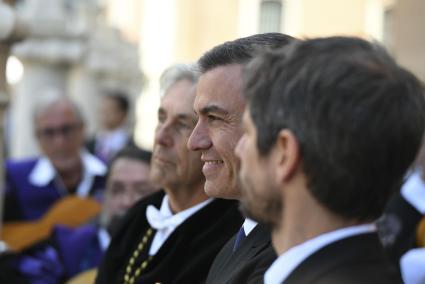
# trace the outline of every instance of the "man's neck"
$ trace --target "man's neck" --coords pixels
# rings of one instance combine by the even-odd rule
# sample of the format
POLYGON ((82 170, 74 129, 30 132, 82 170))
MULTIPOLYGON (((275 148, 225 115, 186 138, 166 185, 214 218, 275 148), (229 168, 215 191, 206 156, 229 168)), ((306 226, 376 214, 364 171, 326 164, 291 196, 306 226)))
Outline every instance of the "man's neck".
POLYGON ((169 200, 169 204, 170 208, 174 214, 182 211, 192 207, 210 198, 205 194, 204 189, 203 183, 197 185, 187 186, 184 188, 166 188, 164 189, 168 196, 169 200))
POLYGON ((360 224, 358 221, 352 220, 348 220, 337 215, 331 212, 318 203, 310 194, 306 193, 301 198, 303 201, 300 207, 301 203, 286 201, 283 207, 279 226, 273 229, 272 234, 272 238, 273 246, 279 255, 281 255, 291 248, 301 244, 322 234, 342 228, 360 224))
POLYGON ((73 169, 68 171, 57 172, 62 182, 67 190, 74 189, 78 186, 82 179, 82 175, 83 175, 81 166, 80 165, 77 169, 73 169))

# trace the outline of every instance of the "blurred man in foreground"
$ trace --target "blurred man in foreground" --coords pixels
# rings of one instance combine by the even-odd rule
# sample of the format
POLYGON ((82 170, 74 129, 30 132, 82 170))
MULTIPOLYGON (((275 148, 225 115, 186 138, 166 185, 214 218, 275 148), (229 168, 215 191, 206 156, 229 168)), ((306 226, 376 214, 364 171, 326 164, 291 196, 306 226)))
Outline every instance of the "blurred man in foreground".
POLYGON ((241 160, 240 174, 243 185, 242 206, 247 215, 271 225, 273 246, 279 256, 265 274, 264 283, 402 283, 399 273, 389 261, 379 240, 374 223, 381 214, 391 194, 398 190, 406 171, 416 156, 423 136, 425 123, 425 104, 422 87, 414 76, 396 64, 382 48, 363 40, 354 38, 335 37, 309 40, 293 44, 285 50, 269 52, 252 62, 246 70, 245 94, 250 103, 244 116, 245 134, 238 143, 236 151, 241 160))

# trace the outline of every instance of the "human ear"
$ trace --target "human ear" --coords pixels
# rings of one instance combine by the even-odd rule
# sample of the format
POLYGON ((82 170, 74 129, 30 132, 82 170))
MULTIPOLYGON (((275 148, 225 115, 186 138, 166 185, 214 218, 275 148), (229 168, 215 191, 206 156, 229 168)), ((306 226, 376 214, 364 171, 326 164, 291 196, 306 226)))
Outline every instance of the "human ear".
POLYGON ((274 161, 275 159, 276 176, 279 182, 288 182, 294 175, 297 171, 299 167, 300 163, 300 146, 298 141, 295 135, 291 131, 287 129, 282 129, 278 134, 276 143, 274 147, 273 153, 274 161))

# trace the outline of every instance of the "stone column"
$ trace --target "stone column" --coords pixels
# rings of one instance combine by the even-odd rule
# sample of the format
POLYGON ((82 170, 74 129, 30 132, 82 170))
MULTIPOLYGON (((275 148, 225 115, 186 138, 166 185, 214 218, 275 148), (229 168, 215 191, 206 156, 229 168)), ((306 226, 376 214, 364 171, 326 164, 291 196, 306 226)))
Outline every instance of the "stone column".
MULTIPOLYGON (((95 29, 91 31, 86 45, 85 54, 80 64, 74 65, 70 71, 69 84, 69 93, 74 100, 80 103, 86 118, 87 124, 86 129, 89 136, 93 135, 99 127, 99 103, 102 96, 108 91, 118 90, 127 94, 130 102, 134 102, 140 92, 142 75, 138 64, 139 60, 137 45, 126 42, 118 31, 104 25, 97 25, 95 29)), ((130 130, 133 126, 134 115, 130 112, 128 124, 130 130)))
POLYGON ((70 11, 65 0, 34 0, 26 2, 21 14, 30 27, 30 36, 24 41, 13 46, 12 53, 22 61, 24 66, 24 74, 22 79, 17 85, 12 96, 10 121, 11 125, 11 140, 10 151, 11 157, 16 158, 26 157, 38 154, 38 147, 33 132, 33 110, 39 98, 39 94, 45 89, 51 87, 58 88, 66 94, 67 80, 69 65, 77 60, 82 56, 83 50, 82 35, 77 26, 70 25, 73 15, 70 11))
MULTIPOLYGON (((5 139, 4 134, 4 120, 6 109, 8 105, 9 99, 8 91, 9 91, 6 79, 6 66, 10 51, 10 45, 24 36, 26 32, 25 24, 23 22, 16 14, 12 8, 0 1, 0 235, 1 235, 3 212, 3 202, 5 178, 4 177, 4 143, 5 139)), ((7 249, 5 245, 0 239, 0 253, 7 249)))

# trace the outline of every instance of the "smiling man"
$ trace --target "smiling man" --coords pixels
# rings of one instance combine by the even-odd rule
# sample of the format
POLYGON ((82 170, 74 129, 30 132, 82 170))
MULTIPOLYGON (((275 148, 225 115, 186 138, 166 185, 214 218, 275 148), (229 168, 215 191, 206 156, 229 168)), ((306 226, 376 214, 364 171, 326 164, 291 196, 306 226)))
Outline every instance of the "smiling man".
POLYGON ((308 40, 291 45, 285 50, 269 52, 253 61, 246 70, 245 94, 249 101, 249 107, 244 116, 245 133, 235 150, 241 159, 242 207, 248 216, 271 226, 273 246, 279 257, 265 273, 265 284, 332 283, 403 283, 396 268, 392 266, 379 240, 374 223, 381 214, 390 196, 399 189, 406 172, 418 152, 424 132, 425 122, 425 110, 424 91, 419 81, 410 73, 397 65, 381 47, 357 38, 334 37, 308 40))
MULTIPOLYGON (((236 200, 240 200, 241 190, 238 180, 239 161, 234 152, 235 147, 243 132, 242 125, 242 116, 246 103, 242 93, 242 67, 256 55, 260 50, 283 47, 294 39, 290 37, 276 33, 260 34, 224 43, 205 53, 198 61, 201 69, 201 74, 197 88, 194 109, 198 116, 198 121, 187 144, 191 150, 200 152, 203 163, 202 171, 206 179, 205 186, 205 191, 209 196, 236 200)), ((275 256, 270 244, 270 233, 266 227, 247 218, 240 229, 238 234, 228 241, 214 261, 207 279, 207 283, 246 283, 259 281, 269 264, 274 260, 275 256)))
POLYGON ((242 219, 238 210, 237 203, 233 201, 209 198, 203 190, 205 180, 202 174, 200 154, 187 149, 186 144, 196 122, 196 117, 193 111, 194 90, 198 76, 192 66, 176 65, 166 70, 161 78, 161 100, 158 112, 158 125, 155 132, 154 148, 151 165, 151 180, 164 189, 142 200, 131 210, 113 239, 99 272, 97 283, 203 283, 214 258, 222 246, 237 230, 242 219))

